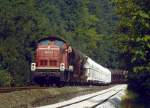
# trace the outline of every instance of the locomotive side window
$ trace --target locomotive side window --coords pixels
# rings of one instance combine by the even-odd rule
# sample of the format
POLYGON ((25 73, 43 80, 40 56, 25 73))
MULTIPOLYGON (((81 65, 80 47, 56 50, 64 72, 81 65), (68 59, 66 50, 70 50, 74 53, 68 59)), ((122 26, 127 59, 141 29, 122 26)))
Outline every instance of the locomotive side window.
POLYGON ((40 65, 42 66, 46 66, 47 64, 47 60, 40 60, 40 65))
POLYGON ((49 63, 50 66, 57 66, 57 61, 55 60, 50 60, 49 63))

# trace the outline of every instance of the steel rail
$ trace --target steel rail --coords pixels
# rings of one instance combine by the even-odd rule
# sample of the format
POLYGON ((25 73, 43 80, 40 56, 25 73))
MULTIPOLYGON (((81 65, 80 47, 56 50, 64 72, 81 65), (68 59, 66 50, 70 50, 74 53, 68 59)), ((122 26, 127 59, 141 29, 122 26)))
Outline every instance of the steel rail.
MULTIPOLYGON (((98 95, 91 96, 85 99, 84 99, 74 102, 60 106, 56 107, 57 108, 61 108, 73 105, 79 103, 80 103, 93 98, 98 96, 101 95, 105 94, 111 91, 114 91, 114 88, 113 90, 109 90, 102 93, 96 94, 98 95)), ((113 96, 115 95, 122 90, 123 89, 120 90, 114 94, 110 96, 106 99, 102 101, 102 102, 95 105, 90 108, 94 108, 102 103, 104 103, 105 102, 113 96)))
POLYGON ((112 95, 102 101, 91 107, 89 108, 95 108, 100 105, 106 102, 112 97, 119 93, 119 92, 123 90, 124 89, 122 89, 118 91, 112 95))

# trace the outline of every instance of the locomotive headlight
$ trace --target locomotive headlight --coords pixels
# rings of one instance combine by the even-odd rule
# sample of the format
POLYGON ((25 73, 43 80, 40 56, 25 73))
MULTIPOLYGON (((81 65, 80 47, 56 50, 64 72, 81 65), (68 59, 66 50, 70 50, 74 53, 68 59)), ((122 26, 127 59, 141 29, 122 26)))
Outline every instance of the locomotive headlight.
POLYGON ((36 69, 36 63, 31 63, 31 71, 35 71, 36 69))
POLYGON ((72 49, 70 45, 68 48, 68 53, 71 53, 72 51, 72 49))
POLYGON ((69 71, 73 72, 73 66, 71 64, 69 67, 69 71))
POLYGON ((60 65, 60 71, 64 71, 65 69, 65 65, 66 64, 62 63, 60 65))

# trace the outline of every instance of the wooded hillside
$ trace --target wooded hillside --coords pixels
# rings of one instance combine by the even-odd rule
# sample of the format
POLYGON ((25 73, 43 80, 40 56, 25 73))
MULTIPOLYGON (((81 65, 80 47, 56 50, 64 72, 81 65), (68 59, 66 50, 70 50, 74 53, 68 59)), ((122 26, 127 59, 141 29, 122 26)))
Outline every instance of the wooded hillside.
POLYGON ((24 84, 29 79, 28 77, 30 73, 30 64, 34 59, 35 45, 34 47, 36 41, 44 37, 47 37, 52 35, 59 36, 63 38, 68 42, 75 48, 76 48, 101 64, 107 67, 114 68, 118 68, 119 60, 117 60, 118 55, 116 47, 114 41, 116 37, 115 30, 117 18, 114 11, 114 7, 109 0, 92 0, 94 1, 86 0, 27 0, 1 0, 0 9, 0 75, 4 76, 4 78, 0 80, 0 86, 11 84, 9 83, 13 78, 15 84, 20 85, 24 84))

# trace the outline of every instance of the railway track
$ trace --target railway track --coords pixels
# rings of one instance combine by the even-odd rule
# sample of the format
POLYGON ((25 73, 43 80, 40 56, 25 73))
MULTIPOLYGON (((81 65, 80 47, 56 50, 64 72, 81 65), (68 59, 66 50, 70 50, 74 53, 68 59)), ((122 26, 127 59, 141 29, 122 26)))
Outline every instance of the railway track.
MULTIPOLYGON (((35 86, 34 85, 33 86, 23 86, 23 87, 0 87, 0 93, 8 93, 8 92, 13 92, 13 91, 30 90, 30 89, 46 89, 51 87, 56 87, 57 88, 58 86, 44 86, 43 88, 42 86, 36 86, 36 85, 35 86)), ((66 86, 75 86, 75 85, 67 85, 62 87, 66 87, 66 86)), ((76 86, 81 86, 81 85, 76 85, 76 86)), ((111 84, 113 86, 113 84, 111 84)), ((83 85, 82 86, 83 86, 83 85)))
POLYGON ((92 94, 86 97, 78 97, 72 100, 67 101, 55 104, 47 106, 40 107, 43 108, 78 108, 76 107, 81 108, 95 108, 100 105, 106 102, 111 98, 126 88, 126 87, 121 86, 123 87, 116 86, 118 87, 112 87, 111 89, 105 90, 101 92, 95 93, 97 94, 92 94))
MULTIPOLYGON (((77 104, 91 99, 103 94, 105 94, 112 91, 112 90, 106 92, 93 96, 90 97, 76 102, 72 103, 71 103, 57 107, 55 108, 59 108, 70 107, 71 108, 71 106, 77 104)), ((113 96, 117 94, 117 93, 121 91, 120 89, 118 92, 110 96, 106 99, 105 99, 102 101, 98 103, 91 107, 89 108, 94 108, 101 104, 102 104, 112 97, 113 96)), ((90 107, 85 107, 88 108, 90 107)))
POLYGON ((49 87, 45 87, 33 86, 26 86, 24 87, 0 87, 0 93, 6 93, 16 91, 26 90, 35 89, 45 89, 49 87))
MULTIPOLYGON (((36 85, 35 86, 23 86, 23 87, 0 87, 0 93, 9 93, 9 92, 13 92, 14 91, 30 90, 30 89, 46 89, 51 87, 55 87, 55 86, 44 86, 44 87, 41 87, 41 86, 36 86, 36 85)), ((113 86, 113 84, 111 84, 113 86)), ((77 86, 79 86, 78 84, 77 86)), ((73 85, 70 85, 73 86, 73 85)), ((68 86, 68 85, 67 86, 68 86)), ((82 85, 83 86, 83 85, 82 85)), ((57 86, 56 87, 57 87, 57 86)))

